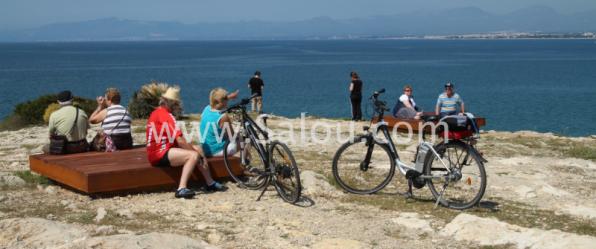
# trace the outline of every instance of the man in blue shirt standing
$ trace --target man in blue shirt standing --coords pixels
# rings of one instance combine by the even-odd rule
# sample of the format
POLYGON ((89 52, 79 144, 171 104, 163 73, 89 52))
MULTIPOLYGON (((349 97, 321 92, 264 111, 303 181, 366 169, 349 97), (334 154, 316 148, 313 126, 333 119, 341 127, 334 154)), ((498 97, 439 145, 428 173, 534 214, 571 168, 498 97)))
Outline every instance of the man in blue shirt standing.
POLYGON ((439 95, 437 102, 435 111, 441 118, 445 116, 458 114, 457 107, 459 106, 460 110, 459 114, 463 114, 465 111, 464 107, 464 103, 461 97, 453 91, 454 85, 449 82, 445 84, 445 92, 439 95))

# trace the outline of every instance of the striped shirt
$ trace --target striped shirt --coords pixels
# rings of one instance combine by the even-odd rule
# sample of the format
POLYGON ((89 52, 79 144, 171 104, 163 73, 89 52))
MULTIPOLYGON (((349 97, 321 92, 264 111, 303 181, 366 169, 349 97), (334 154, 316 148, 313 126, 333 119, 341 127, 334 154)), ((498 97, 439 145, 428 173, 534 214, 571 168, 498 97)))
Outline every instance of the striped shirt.
POLYGON ((456 93, 455 93, 450 97, 448 97, 446 93, 441 93, 443 94, 440 94, 437 101, 437 105, 440 109, 440 113, 455 114, 457 110, 457 107, 463 103, 463 101, 460 96, 456 93))
POLYGON ((101 127, 105 133, 109 135, 114 134, 124 134, 131 133, 131 124, 132 120, 130 116, 124 107, 120 105, 113 105, 108 107, 106 117, 102 123, 101 127))

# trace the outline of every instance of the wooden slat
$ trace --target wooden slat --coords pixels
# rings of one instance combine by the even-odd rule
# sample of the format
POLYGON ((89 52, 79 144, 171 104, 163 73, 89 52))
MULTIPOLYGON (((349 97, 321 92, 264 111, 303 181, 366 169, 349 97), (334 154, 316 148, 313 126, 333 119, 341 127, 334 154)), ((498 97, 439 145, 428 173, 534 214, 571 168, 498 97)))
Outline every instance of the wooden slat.
MULTIPOLYGON (((120 192, 130 190, 148 190, 160 187, 173 187, 177 186, 183 167, 165 168, 152 167, 147 160, 146 151, 144 147, 130 150, 113 152, 113 153, 94 152, 66 155, 48 155, 42 154, 30 156, 30 169, 55 181, 85 193, 120 192)), ((214 179, 225 179, 229 177, 223 158, 209 158, 209 168, 214 179)), ((198 169, 195 169, 191 178, 191 183, 202 184, 204 179, 198 169)), ((239 158, 233 158, 232 162, 234 166, 233 170, 235 175, 242 175, 239 158)))
MULTIPOLYGON (((397 126, 397 132, 408 132, 408 125, 412 128, 412 132, 419 133, 422 126, 423 126, 424 122, 423 120, 409 119, 399 119, 389 115, 384 117, 384 120, 387 124, 390 129, 394 129, 395 126, 397 126)), ((478 128, 486 126, 486 119, 482 117, 476 117, 478 128)), ((378 123, 378 117, 373 118, 373 123, 378 123)), ((430 131, 430 127, 428 125, 425 130, 430 131)), ((427 115, 434 115, 434 113, 424 113, 427 115)), ((435 124, 438 122, 434 122, 435 124)))

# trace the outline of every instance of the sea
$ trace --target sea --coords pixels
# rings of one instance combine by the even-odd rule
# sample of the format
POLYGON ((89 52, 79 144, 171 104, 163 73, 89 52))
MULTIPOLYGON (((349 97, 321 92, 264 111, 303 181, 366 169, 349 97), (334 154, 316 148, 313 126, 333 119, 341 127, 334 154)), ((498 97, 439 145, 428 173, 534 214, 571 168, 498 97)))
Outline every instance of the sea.
POLYGON ((413 86, 415 102, 425 111, 432 111, 445 82, 452 82, 470 112, 487 119, 485 130, 513 131, 526 130, 554 133, 569 136, 584 136, 596 134, 596 40, 534 40, 336 40, 300 41, 182 41, 160 42, 64 42, 0 43, 0 117, 4 118, 12 112, 16 104, 43 95, 69 89, 76 95, 91 98, 102 95, 108 86, 119 88, 126 102, 143 84, 156 81, 180 85, 185 113, 199 113, 208 103, 208 92, 215 87, 222 87, 231 91, 239 89, 241 98, 250 96, 247 83, 255 70, 261 71, 264 82, 264 110, 269 113, 295 118, 304 113, 316 117, 350 118, 349 92, 350 72, 357 71, 364 82, 363 113, 369 117, 373 113, 367 98, 375 90, 385 88, 387 93, 381 96, 392 107, 406 84, 413 86))

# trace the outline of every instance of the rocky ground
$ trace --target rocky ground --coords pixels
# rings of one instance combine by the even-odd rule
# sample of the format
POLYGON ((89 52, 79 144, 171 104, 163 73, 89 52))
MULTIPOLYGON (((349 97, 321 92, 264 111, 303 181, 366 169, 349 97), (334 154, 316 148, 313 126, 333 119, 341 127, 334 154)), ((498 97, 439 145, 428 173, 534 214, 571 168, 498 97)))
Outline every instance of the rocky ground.
MULTIPOLYGON (((555 248, 594 248, 596 240, 596 137, 572 138, 529 132, 483 132, 478 147, 487 159, 488 188, 480 207, 462 211, 435 207, 427 188, 414 191, 417 199, 406 199, 401 194, 405 188, 403 179, 397 175, 388 190, 376 195, 360 196, 345 193, 336 188, 331 176, 331 160, 340 143, 334 140, 321 145, 307 134, 304 141, 290 144, 300 167, 304 188, 304 198, 296 205, 285 204, 271 188, 259 202, 255 201, 260 192, 241 189, 228 182, 229 191, 209 194, 202 192, 193 200, 174 199, 172 192, 143 193, 124 196, 93 198, 72 192, 28 171, 28 155, 40 152, 46 137, 46 127, 34 127, 0 134, 0 248, 280 248, 555 248)), ((300 119, 275 118, 269 122, 271 128, 279 133, 294 134, 300 141, 300 132, 288 130, 290 123, 300 128, 300 119)), ((306 121, 308 127, 317 121, 321 124, 315 133, 322 138, 325 125, 348 127, 348 122, 311 118, 306 121)), ((416 150, 412 142, 399 145, 400 155, 407 161, 411 160, 416 150)), ((144 143, 143 121, 136 121, 135 142, 144 143)), ((288 136, 279 138, 289 142, 288 136)))

